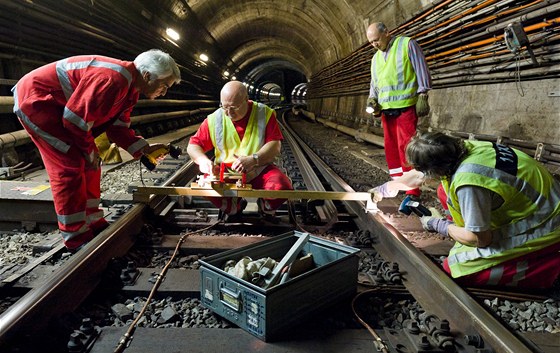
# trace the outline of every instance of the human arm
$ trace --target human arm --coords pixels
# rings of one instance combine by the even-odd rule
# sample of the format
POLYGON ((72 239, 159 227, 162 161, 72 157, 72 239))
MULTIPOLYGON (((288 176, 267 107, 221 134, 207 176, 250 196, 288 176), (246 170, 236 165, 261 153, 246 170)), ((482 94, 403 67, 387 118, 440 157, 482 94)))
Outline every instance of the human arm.
POLYGON ((372 199, 374 202, 378 202, 387 197, 395 197, 399 191, 405 191, 414 189, 418 188, 424 183, 425 177, 423 173, 414 169, 403 173, 403 175, 374 188, 369 190, 372 195, 372 199))
POLYGON ((457 189, 457 195, 462 217, 464 221, 463 228, 444 219, 439 219, 432 217, 422 218, 422 223, 425 229, 432 231, 436 231, 443 235, 449 236, 459 243, 470 246, 477 247, 485 247, 490 245, 493 238, 493 234, 490 228, 492 210, 502 205, 503 199, 497 194, 489 190, 482 187, 481 186, 463 186, 457 189), (449 222, 446 228, 443 222, 449 222))
POLYGON ((268 142, 259 149, 255 154, 247 156, 239 156, 236 160, 232 165, 232 169, 238 172, 248 172, 254 170, 256 167, 266 165, 272 163, 276 157, 280 153, 281 147, 281 141, 277 140, 273 140, 268 142))
POLYGON ((431 81, 431 77, 425 57, 421 48, 415 40, 411 39, 409 42, 409 59, 412 65, 415 72, 417 81, 418 87, 417 93, 427 93, 432 87, 431 81))
POLYGON ((428 100, 428 92, 431 88, 431 79, 426 61, 422 51, 417 42, 411 39, 409 42, 409 58, 410 60, 416 75, 418 86, 418 97, 416 105, 416 112, 419 117, 427 116, 430 111, 430 108, 428 100))
POLYGON ((196 144, 189 143, 187 147, 187 153, 190 157, 199 167, 200 172, 204 174, 208 174, 213 175, 215 171, 213 170, 214 166, 213 162, 209 159, 202 147, 196 144))

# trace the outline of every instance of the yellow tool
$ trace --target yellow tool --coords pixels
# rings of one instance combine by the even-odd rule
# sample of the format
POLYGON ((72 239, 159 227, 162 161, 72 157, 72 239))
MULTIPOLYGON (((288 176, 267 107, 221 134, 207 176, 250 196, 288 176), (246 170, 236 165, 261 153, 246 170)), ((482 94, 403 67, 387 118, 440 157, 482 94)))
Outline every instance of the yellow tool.
POLYGON ((182 151, 179 147, 174 146, 169 144, 164 147, 158 149, 148 154, 144 154, 140 159, 146 168, 151 171, 154 170, 158 163, 158 158, 164 155, 168 154, 172 157, 176 159, 181 155, 182 151))

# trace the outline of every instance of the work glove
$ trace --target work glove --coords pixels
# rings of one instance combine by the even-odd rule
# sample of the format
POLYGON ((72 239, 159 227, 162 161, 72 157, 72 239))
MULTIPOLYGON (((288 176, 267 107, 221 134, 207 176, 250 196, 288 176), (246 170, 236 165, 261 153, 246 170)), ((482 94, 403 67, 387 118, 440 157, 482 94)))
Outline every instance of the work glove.
POLYGON ((374 115, 376 117, 380 117, 381 115, 381 107, 376 98, 370 97, 367 100, 367 105, 366 112, 367 112, 374 115))
POLYGON ((423 93, 419 94, 418 99, 416 105, 416 112, 418 117, 422 117, 427 115, 430 111, 430 109, 428 101, 428 96, 426 93, 423 93))
POLYGON ((429 216, 421 216, 420 220, 424 229, 430 232, 436 232, 440 234, 445 236, 449 236, 448 231, 449 224, 453 224, 453 222, 446 219, 442 219, 429 216))
POLYGON ((383 198, 390 197, 394 197, 398 194, 398 190, 391 191, 388 187, 388 183, 385 183, 381 185, 373 188, 367 191, 371 194, 371 198, 374 203, 380 202, 383 198))

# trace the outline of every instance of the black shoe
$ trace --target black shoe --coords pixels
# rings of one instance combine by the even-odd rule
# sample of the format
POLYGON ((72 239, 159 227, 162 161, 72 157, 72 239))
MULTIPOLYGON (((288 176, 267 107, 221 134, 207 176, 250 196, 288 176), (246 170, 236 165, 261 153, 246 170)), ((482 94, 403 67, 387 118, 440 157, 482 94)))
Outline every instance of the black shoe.
POLYGON ((231 215, 225 215, 223 221, 229 223, 238 223, 242 221, 243 220, 243 216, 242 212, 238 212, 238 213, 231 215))

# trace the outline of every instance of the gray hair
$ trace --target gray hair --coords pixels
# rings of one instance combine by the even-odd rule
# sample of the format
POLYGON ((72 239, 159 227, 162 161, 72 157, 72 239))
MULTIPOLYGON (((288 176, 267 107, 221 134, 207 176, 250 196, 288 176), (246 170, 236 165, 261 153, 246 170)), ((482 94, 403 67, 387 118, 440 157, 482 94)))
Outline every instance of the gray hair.
POLYGON ((152 79, 159 79, 166 78, 171 76, 175 79, 174 83, 179 83, 181 80, 179 69, 174 59, 169 54, 157 49, 151 49, 140 54, 135 58, 134 63, 139 72, 142 74, 149 72, 152 79))

